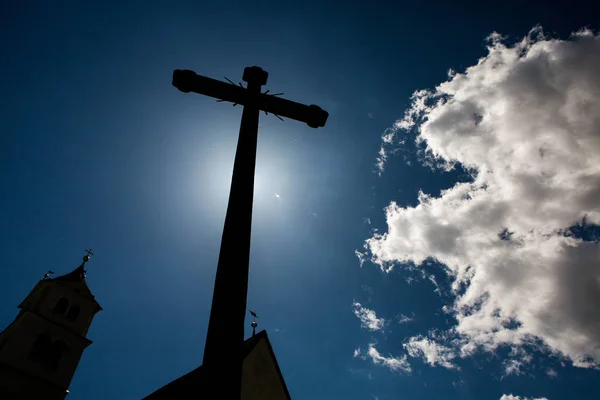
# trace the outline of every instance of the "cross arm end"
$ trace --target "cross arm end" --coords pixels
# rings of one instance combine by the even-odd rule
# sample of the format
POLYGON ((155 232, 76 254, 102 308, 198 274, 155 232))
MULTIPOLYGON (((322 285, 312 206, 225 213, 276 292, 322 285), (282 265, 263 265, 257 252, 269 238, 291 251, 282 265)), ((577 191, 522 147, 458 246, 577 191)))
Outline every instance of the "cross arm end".
POLYGON ((181 91, 185 93, 190 93, 193 89, 191 83, 193 82, 197 75, 194 71, 188 70, 183 70, 177 69, 173 71, 172 85, 181 91))
POLYGON ((263 94, 260 108, 270 113, 302 122, 306 123, 309 127, 314 128, 324 127, 328 118, 329 113, 316 105, 306 105, 280 98, 263 94))

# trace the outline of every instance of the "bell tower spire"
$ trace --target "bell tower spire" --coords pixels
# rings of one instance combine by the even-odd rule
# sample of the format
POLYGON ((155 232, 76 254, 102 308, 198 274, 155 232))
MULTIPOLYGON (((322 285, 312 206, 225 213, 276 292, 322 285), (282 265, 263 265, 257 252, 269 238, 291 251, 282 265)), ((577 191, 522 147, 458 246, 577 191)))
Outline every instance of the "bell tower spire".
POLYGON ((86 251, 81 264, 71 272, 51 279, 52 271, 47 272, 20 305, 20 310, 14 321, 0 333, 0 398, 40 398, 54 400, 64 399, 76 368, 84 351, 93 342, 86 335, 95 314, 102 309, 87 285, 84 266, 93 254, 90 249, 86 251))

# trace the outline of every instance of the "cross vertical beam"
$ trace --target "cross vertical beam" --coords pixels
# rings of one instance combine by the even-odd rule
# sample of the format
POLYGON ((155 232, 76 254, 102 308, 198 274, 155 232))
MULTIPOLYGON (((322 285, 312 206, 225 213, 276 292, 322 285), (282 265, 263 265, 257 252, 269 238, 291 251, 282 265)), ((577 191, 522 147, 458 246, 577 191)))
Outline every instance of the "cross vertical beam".
POLYGON ((244 340, 244 329, 248 284, 253 198, 259 115, 260 110, 307 123, 311 127, 315 128, 324 126, 329 114, 316 105, 308 106, 261 92, 261 87, 266 84, 268 76, 267 72, 258 67, 247 67, 244 71, 243 80, 248 83, 246 88, 204 77, 188 70, 175 70, 173 74, 173 85, 183 92, 193 92, 210 96, 244 106, 234 164, 229 200, 224 227, 216 275, 208 330, 205 344, 203 364, 208 374, 209 385, 217 385, 210 390, 219 394, 218 398, 235 400, 241 398, 242 366, 242 347, 244 340))
POLYGON ((244 80, 248 83, 246 91, 247 101, 243 109, 238 141, 234 163, 229 199, 224 226, 215 281, 212 305, 204 352, 203 364, 211 367, 215 374, 214 382, 226 382, 222 388, 231 394, 221 398, 226 399, 239 399, 241 395, 242 365, 241 352, 244 339, 244 323, 246 310, 248 283, 252 214, 259 115, 257 98, 261 93, 261 86, 266 84, 266 73, 261 74, 262 70, 252 70, 248 74, 244 73, 244 80))

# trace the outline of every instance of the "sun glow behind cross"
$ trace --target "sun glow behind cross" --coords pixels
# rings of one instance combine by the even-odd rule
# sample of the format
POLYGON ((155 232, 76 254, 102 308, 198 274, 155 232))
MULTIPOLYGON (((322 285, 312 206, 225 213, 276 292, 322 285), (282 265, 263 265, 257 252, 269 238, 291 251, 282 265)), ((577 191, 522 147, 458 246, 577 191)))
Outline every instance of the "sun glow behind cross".
MULTIPOLYGON (((211 226, 222 226, 229 197, 237 139, 237 131, 234 136, 230 134, 219 136, 213 135, 200 143, 197 156, 190 158, 191 163, 185 166, 185 185, 189 185, 192 192, 193 212, 198 217, 209 222, 211 226)), ((254 197, 253 218, 256 227, 266 224, 275 224, 289 212, 291 196, 287 195, 290 189, 289 185, 291 172, 289 162, 278 148, 278 141, 268 140, 270 135, 267 131, 259 140, 254 186, 254 197)))

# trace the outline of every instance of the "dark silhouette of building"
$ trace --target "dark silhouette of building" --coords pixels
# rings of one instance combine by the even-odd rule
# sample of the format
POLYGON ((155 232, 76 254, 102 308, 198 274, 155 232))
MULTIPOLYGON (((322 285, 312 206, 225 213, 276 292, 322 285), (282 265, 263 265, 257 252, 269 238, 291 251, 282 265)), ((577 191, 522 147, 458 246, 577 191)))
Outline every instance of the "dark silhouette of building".
POLYGON ((84 264, 90 259, 86 254, 81 265, 68 274, 49 279, 50 272, 43 277, 19 306, 20 310, 14 321, 0 333, 0 399, 36 399, 53 400, 64 399, 68 392, 68 388, 84 350, 93 342, 85 337, 96 313, 102 309, 86 284, 84 264))
MULTIPOLYGON (((241 400, 291 400, 288 390, 278 364, 266 331, 264 330, 244 341, 242 352, 242 367, 241 400)), ((167 400, 190 399, 221 399, 220 393, 211 393, 209 388, 215 388, 208 381, 209 377, 203 365, 164 386, 142 400, 167 400)))

